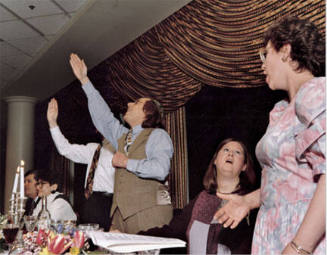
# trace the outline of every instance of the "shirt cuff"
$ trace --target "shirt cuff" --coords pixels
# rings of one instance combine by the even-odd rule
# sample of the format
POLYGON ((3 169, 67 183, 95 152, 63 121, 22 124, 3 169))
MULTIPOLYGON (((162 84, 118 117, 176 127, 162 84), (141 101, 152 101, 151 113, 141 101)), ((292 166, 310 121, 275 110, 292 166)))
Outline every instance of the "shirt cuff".
POLYGON ((89 81, 83 85, 82 84, 82 88, 86 94, 89 94, 93 92, 94 88, 91 82, 89 81))
POLYGON ((137 162, 139 160, 132 159, 128 159, 126 169, 131 172, 135 173, 136 172, 137 162))
POLYGON ((55 133, 61 132, 60 131, 58 124, 57 126, 50 128, 50 132, 54 134, 55 133))

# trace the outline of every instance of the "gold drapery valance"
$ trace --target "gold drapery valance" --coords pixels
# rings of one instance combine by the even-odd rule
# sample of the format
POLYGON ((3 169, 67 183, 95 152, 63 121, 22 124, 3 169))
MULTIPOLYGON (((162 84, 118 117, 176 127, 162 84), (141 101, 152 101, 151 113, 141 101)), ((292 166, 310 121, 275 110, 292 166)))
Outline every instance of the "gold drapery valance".
POLYGON ((309 0, 303 1, 277 0, 272 1, 260 0, 247 1, 243 0, 229 1, 194 0, 188 5, 156 26, 156 31, 168 57, 181 70, 203 84, 221 87, 235 87, 240 88, 255 87, 265 85, 261 68, 261 62, 258 56, 258 51, 262 46, 263 33, 275 20, 287 14, 309 18, 313 21, 323 30, 325 23, 325 5, 324 1, 309 0))
POLYGON ((134 100, 140 97, 149 97, 157 99, 162 105, 166 111, 174 111, 183 105, 201 89, 201 83, 189 76, 177 67, 168 57, 159 41, 154 29, 148 32, 117 53, 113 58, 109 67, 108 80, 111 86, 121 93, 127 95, 130 99, 134 100))

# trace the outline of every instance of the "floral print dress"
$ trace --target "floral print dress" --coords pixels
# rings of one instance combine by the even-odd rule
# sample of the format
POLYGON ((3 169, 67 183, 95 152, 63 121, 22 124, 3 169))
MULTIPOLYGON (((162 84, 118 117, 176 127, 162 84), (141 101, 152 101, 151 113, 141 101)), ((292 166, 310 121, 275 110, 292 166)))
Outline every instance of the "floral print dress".
MULTIPOLYGON (((325 129, 326 124, 325 107, 325 93, 326 79, 322 77, 313 79, 303 84, 291 102, 284 100, 277 103, 271 112, 269 125, 265 134, 259 142, 256 148, 256 155, 262 167, 261 196, 261 206, 257 218, 252 248, 252 254, 280 254, 286 246, 294 237, 305 215, 316 188, 319 175, 324 174, 326 170, 325 159, 325 129)), ((325 236, 316 247, 314 254, 325 254, 325 236)))

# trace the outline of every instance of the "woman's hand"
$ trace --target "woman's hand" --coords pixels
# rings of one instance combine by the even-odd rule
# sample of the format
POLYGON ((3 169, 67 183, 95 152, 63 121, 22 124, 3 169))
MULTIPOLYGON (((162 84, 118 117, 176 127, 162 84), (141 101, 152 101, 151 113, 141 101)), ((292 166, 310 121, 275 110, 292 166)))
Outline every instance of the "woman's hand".
POLYGON ((81 83, 83 85, 89 81, 89 80, 87 76, 87 67, 83 60, 79 58, 80 57, 76 54, 72 53, 70 56, 70 64, 72 68, 73 72, 75 76, 81 83))
POLYGON ((250 211, 252 209, 256 208, 260 206, 260 188, 248 194, 243 196, 235 194, 230 194, 228 195, 217 192, 216 195, 220 198, 229 201, 223 207, 218 210, 214 216, 214 218, 226 228, 229 227, 232 229, 236 228, 243 218, 245 218, 250 211))
POLYGON ((58 105, 56 99, 52 98, 48 104, 47 115, 47 117, 50 128, 57 126, 58 109, 58 105))
POLYGON ((246 200, 244 196, 236 195, 237 194, 232 194, 226 195, 218 192, 216 193, 218 197, 224 200, 228 200, 228 202, 221 208, 215 213, 214 218, 215 219, 226 228, 229 227, 233 229, 238 226, 238 225, 242 220, 242 219, 246 217, 250 210, 250 206, 246 203, 246 200))

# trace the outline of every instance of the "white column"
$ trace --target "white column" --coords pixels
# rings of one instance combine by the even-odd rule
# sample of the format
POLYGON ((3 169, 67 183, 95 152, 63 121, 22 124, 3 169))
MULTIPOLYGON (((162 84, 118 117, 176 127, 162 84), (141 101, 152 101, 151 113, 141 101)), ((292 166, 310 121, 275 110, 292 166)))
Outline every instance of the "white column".
POLYGON ((6 153, 6 162, 4 202, 4 209, 6 213, 9 207, 9 200, 11 195, 14 177, 17 167, 21 160, 25 160, 25 170, 33 167, 34 159, 34 107, 37 100, 36 98, 23 96, 12 96, 4 99, 8 104, 7 130, 6 153))

